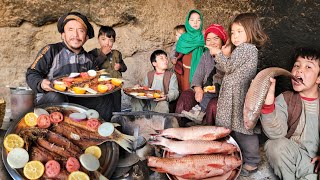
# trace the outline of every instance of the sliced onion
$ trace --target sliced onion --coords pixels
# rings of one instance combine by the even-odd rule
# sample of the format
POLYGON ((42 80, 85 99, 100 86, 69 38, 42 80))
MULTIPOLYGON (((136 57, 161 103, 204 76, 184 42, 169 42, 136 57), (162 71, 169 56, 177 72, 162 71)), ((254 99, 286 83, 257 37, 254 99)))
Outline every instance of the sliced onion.
POLYGON ((87 90, 86 91, 92 94, 97 94, 97 91, 94 90, 88 87, 83 88, 87 90))
POLYGON ((80 121, 85 120, 87 116, 85 115, 87 114, 81 113, 72 113, 68 116, 73 120, 76 121, 80 121))
POLYGON ((34 112, 37 117, 43 114, 45 115, 49 115, 48 111, 44 110, 46 109, 40 108, 36 108, 35 107, 34 112))
POLYGON ((94 70, 90 70, 87 72, 90 77, 95 77, 97 74, 98 73, 94 70))
POLYGON ((98 131, 99 135, 106 137, 106 136, 110 136, 114 131, 114 129, 115 129, 113 124, 109 122, 105 122, 103 123, 98 127, 98 131))
POLYGON ((81 74, 79 73, 70 73, 69 77, 73 78, 79 76, 81 74))
POLYGON ((89 171, 94 171, 98 170, 99 166, 100 168, 100 163, 99 161, 94 155, 90 154, 82 154, 79 158, 80 162, 83 167, 89 171))
POLYGON ((88 119, 98 119, 99 118, 99 114, 96 110, 92 109, 90 109, 86 111, 87 120, 88 119))
POLYGON ((7 157, 7 161, 10 166, 11 167, 16 169, 21 168, 23 168, 29 160, 29 155, 27 151, 25 149, 21 148, 14 148, 14 149, 10 151, 7 157))

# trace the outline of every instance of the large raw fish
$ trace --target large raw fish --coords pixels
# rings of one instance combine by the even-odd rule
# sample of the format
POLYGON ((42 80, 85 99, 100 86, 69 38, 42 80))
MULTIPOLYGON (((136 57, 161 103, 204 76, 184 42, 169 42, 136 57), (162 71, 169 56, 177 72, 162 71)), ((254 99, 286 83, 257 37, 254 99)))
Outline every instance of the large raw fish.
POLYGON ((148 142, 151 144, 164 146, 166 151, 172 152, 183 155, 194 154, 204 154, 221 153, 230 154, 236 151, 237 151, 237 147, 235 145, 225 142, 216 141, 200 140, 192 140, 178 141, 167 139, 163 137, 156 137, 150 141, 148 142))
POLYGON ((152 170, 163 173, 167 173, 186 179, 201 179, 216 176, 222 175, 240 166, 242 162, 238 157, 234 156, 215 154, 211 155, 197 155, 187 156, 179 158, 161 158, 152 156, 148 157, 148 165, 152 170))
POLYGON ((301 80, 292 75, 290 72, 284 69, 276 67, 270 67, 272 68, 267 68, 259 72, 256 76, 251 83, 248 91, 246 95, 243 112, 244 124, 245 128, 249 130, 254 128, 257 122, 260 115, 261 109, 264 103, 268 91, 271 84, 270 80, 271 76, 273 78, 277 76, 284 75, 289 77, 295 80, 296 81, 300 81, 301 83, 301 80))
POLYGON ((230 134, 231 130, 227 128, 223 127, 211 126, 191 126, 193 127, 181 128, 172 128, 156 131, 159 133, 155 136, 162 136, 170 138, 173 138, 181 140, 214 140, 219 139, 225 137, 230 134))

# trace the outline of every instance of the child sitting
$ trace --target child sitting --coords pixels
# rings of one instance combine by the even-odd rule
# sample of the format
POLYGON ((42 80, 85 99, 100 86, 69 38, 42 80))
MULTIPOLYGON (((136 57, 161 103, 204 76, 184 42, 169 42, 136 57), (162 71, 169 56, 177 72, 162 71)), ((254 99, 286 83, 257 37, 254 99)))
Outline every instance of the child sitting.
POLYGON ((271 84, 264 105, 262 109, 261 122, 264 132, 269 138, 265 145, 266 155, 271 166, 274 170, 274 173, 282 179, 318 179, 317 171, 319 166, 315 164, 319 159, 319 128, 320 124, 319 111, 319 95, 320 73, 320 52, 311 48, 300 48, 296 50, 294 58, 295 62, 291 72, 296 77, 303 81, 299 82, 292 80, 292 84, 294 92, 286 91, 275 98, 275 79, 271 78, 271 84))
MULTIPOLYGON (((98 40, 101 48, 100 49, 96 48, 90 51, 89 53, 93 55, 97 65, 98 65, 98 69, 105 69, 108 74, 111 78, 121 78, 122 76, 122 72, 124 72, 128 69, 124 62, 122 58, 122 54, 117 50, 112 49, 114 43, 116 38, 116 34, 113 28, 108 26, 101 26, 101 27, 98 34, 98 40)), ((112 94, 113 98, 113 111, 121 111, 121 91, 117 91, 112 94)))
POLYGON ((144 82, 144 86, 147 86, 155 90, 159 90, 165 94, 160 98, 152 100, 143 100, 135 98, 131 98, 132 111, 152 111, 164 113, 169 113, 169 102, 170 102, 178 98, 179 95, 177 79, 175 74, 168 70, 168 61, 167 54, 162 50, 155 50, 151 55, 150 59, 151 63, 154 68, 154 70, 148 72, 144 82))

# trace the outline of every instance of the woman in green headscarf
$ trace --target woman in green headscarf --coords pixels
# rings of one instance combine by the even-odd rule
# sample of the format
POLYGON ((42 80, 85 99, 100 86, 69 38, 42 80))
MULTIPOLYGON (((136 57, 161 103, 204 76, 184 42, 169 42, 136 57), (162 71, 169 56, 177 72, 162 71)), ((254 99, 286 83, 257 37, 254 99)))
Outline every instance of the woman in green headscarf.
POLYGON ((204 37, 202 32, 203 20, 202 14, 197 10, 190 10, 186 18, 185 26, 187 31, 186 33, 182 34, 177 43, 176 47, 176 51, 184 55, 182 59, 183 67, 183 75, 181 75, 181 91, 186 91, 184 90, 190 89, 190 85, 192 80, 192 78, 200 61, 200 59, 204 51, 204 37))

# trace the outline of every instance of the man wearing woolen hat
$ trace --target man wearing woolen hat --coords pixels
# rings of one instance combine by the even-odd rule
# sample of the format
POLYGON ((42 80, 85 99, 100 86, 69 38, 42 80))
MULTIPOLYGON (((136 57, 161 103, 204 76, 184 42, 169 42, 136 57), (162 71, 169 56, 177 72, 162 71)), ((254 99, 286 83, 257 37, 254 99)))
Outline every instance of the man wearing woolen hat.
POLYGON ((69 102, 79 104, 92 109, 96 109, 99 113, 101 117, 108 121, 111 117, 112 111, 112 96, 106 95, 101 97, 91 98, 84 98, 67 96, 60 93, 54 92, 50 85, 52 80, 58 77, 68 75, 73 72, 86 72, 91 69, 96 69, 96 65, 93 60, 93 57, 86 52, 83 48, 83 46, 87 40, 94 37, 94 31, 92 26, 88 20, 87 17, 77 12, 70 12, 59 18, 57 25, 58 30, 62 38, 62 42, 54 44, 50 44, 41 49, 38 53, 35 60, 28 69, 26 75, 27 83, 36 94, 35 105, 39 105, 43 104, 69 102))

